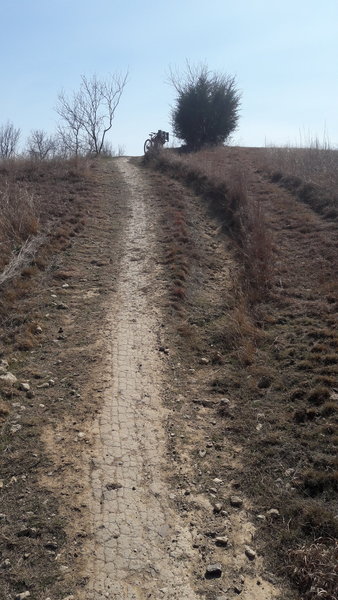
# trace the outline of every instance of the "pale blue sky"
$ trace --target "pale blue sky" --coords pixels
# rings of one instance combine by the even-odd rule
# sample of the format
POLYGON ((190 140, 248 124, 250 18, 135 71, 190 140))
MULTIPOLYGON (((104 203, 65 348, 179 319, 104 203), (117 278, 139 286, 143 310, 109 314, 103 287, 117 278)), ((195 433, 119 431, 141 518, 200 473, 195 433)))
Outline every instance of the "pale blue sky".
POLYGON ((53 110, 58 93, 62 88, 70 93, 78 87, 81 74, 105 77, 112 72, 130 70, 129 82, 121 101, 109 139, 114 146, 124 145, 128 154, 141 154, 144 140, 150 131, 160 129, 171 131, 170 108, 175 93, 166 83, 170 66, 183 69, 187 58, 191 63, 206 62, 210 69, 235 75, 242 94, 241 120, 234 139, 239 144, 249 146, 256 145, 294 143, 301 137, 317 136, 322 139, 325 131, 333 145, 338 145, 338 0, 237 0, 233 2, 226 0, 55 0, 0 0, 1 33, 0 96, 0 124, 9 119, 22 129, 24 139, 34 127, 54 132, 57 116, 53 110))

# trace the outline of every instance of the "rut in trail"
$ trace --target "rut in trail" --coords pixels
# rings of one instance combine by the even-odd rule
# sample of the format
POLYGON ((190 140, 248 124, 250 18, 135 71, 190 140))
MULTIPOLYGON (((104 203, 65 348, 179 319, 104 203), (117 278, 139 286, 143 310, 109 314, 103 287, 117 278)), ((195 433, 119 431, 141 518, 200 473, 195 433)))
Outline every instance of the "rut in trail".
POLYGON ((108 350, 104 366, 105 380, 104 406, 95 426, 95 434, 97 451, 91 476, 92 486, 92 510, 95 533, 91 599, 138 600, 163 598, 169 600, 196 599, 190 581, 194 558, 190 535, 168 504, 169 491, 162 475, 165 457, 165 443, 163 425, 166 414, 160 398, 165 385, 165 375, 158 351, 158 338, 162 319, 160 306, 161 294, 161 267, 157 261, 156 242, 156 211, 152 210, 152 191, 139 170, 124 158, 116 161, 126 184, 130 214, 125 234, 119 281, 109 321, 108 334, 108 350))

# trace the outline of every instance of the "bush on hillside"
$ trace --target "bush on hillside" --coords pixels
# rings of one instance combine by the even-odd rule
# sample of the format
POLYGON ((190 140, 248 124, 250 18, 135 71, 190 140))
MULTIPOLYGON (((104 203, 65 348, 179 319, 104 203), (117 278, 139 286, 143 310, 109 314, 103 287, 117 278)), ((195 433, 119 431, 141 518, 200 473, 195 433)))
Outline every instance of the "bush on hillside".
POLYGON ((236 129, 239 117, 240 94, 236 86, 235 78, 226 74, 211 73, 205 65, 194 69, 188 64, 186 73, 182 76, 171 74, 170 80, 178 93, 172 113, 172 123, 174 132, 177 137, 185 142, 189 149, 197 150, 206 145, 216 145, 224 143, 231 133, 236 129))

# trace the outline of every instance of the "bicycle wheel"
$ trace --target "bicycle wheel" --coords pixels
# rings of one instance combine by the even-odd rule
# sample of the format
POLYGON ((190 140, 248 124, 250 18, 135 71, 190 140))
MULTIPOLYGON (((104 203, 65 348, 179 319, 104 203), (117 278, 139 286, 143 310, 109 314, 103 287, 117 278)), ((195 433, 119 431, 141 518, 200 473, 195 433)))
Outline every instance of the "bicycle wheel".
POLYGON ((144 154, 145 154, 151 150, 153 146, 152 140, 151 139, 147 139, 144 144, 144 154))

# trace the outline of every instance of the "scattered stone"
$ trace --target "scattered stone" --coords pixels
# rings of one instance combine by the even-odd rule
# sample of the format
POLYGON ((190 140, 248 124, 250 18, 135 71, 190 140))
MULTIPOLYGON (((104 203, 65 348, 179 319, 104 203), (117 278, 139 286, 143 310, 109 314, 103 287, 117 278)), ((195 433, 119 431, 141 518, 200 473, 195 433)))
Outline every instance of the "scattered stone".
POLYGON ((38 390, 39 389, 43 389, 51 387, 50 386, 49 382, 47 382, 37 385, 38 390))
POLYGON ((7 569, 11 567, 11 563, 9 559, 8 558, 6 559, 1 563, 0 568, 5 569, 7 569))
POLYGON ((37 326, 35 330, 36 334, 41 334, 43 330, 42 330, 41 326, 37 326))
POLYGON ((222 503, 215 503, 214 507, 213 508, 214 513, 220 513, 223 507, 222 503))
POLYGON ((208 530, 204 532, 204 535, 207 537, 209 537, 213 539, 217 536, 216 535, 215 531, 211 530, 208 530))
POLYGON ((212 448, 213 446, 213 442, 209 441, 206 443, 206 445, 208 448, 212 448))
POLYGON ((51 379, 50 378, 48 382, 50 386, 54 386, 55 384, 55 380, 51 379))
POLYGON ((230 498, 230 502, 231 506, 238 508, 242 507, 243 505, 243 500, 241 497, 237 496, 231 496, 230 498))
POLYGON ((216 546, 222 547, 224 548, 228 547, 228 543, 229 541, 227 537, 225 536, 219 536, 215 538, 215 542, 216 546))
POLYGON ((33 391, 32 390, 28 390, 30 391, 26 392, 26 396, 28 399, 32 399, 34 396, 35 395, 33 391))
POLYGON ((14 434, 21 430, 23 425, 15 423, 17 424, 13 424, 10 428, 10 432, 13 434, 14 434))
POLYGON ((62 600, 74 600, 74 595, 70 595, 68 596, 63 598, 62 600))
POLYGON ((66 304, 61 302, 57 304, 57 309, 62 310, 68 310, 69 308, 70 307, 66 304))
POLYGON ((265 515, 261 514, 257 514, 259 515, 256 515, 256 518, 261 521, 265 521, 266 519, 265 515))
POLYGON ((10 372, 5 373, 7 374, 0 375, 0 380, 7 384, 12 385, 16 384, 17 382, 18 381, 16 376, 10 372))
POLYGON ((23 382, 20 384, 20 388, 23 392, 24 391, 28 392, 30 390, 30 386, 29 383, 25 382, 23 382))
POLYGON ((280 513, 278 509, 275 509, 273 508, 269 510, 266 513, 267 516, 272 518, 275 519, 279 518, 280 517, 280 513))
POLYGON ((216 484, 222 484, 223 481, 221 480, 223 479, 215 478, 214 477, 213 482, 216 484))
POLYGON ((159 349, 159 351, 167 355, 169 354, 169 349, 163 346, 160 346, 159 349))
POLYGON ((81 439, 85 438, 85 433, 83 432, 79 432, 78 434, 78 438, 81 439))
POLYGON ((200 359, 200 363, 203 364, 209 364, 209 359, 205 357, 203 357, 200 359))
POLYGON ((67 289, 70 287, 68 283, 64 283, 62 286, 62 288, 67 289))
POLYGON ((58 544, 54 541, 49 541, 45 544, 45 548, 49 550, 57 550, 58 546, 58 544))
POLYGON ((68 571, 69 570, 69 566, 67 565, 60 565, 60 571, 64 573, 68 571))
POLYGON ((214 563, 216 564, 211 564, 206 567, 205 578, 207 579, 211 579, 220 578, 222 575, 222 565, 219 563, 214 563))
POLYGON ((0 359, 0 375, 3 375, 7 373, 9 366, 8 362, 7 361, 2 359, 1 361, 0 359))
POLYGON ((250 547, 246 545, 244 549, 245 549, 245 554, 249 560, 253 561, 256 557, 256 552, 250 547))
POLYGON ((206 450, 204 449, 200 449, 199 451, 199 455, 202 459, 203 458, 206 456, 206 450))
POLYGON ((241 594, 243 590, 243 587, 241 585, 235 584, 233 589, 236 594, 241 594))
POLYGON ((25 592, 20 593, 15 596, 15 600, 24 600, 26 598, 30 597, 31 595, 29 591, 25 591, 25 592))
POLYGON ((109 490, 115 490, 123 488, 121 487, 123 486, 119 483, 116 482, 106 483, 106 489, 109 490))
POLYGON ((1 490, 4 486, 4 482, 3 479, 0 479, 0 488, 1 490))
POLYGON ((17 533, 18 538, 19 537, 22 537, 37 538, 39 534, 36 528, 34 527, 27 527, 22 529, 17 533))

